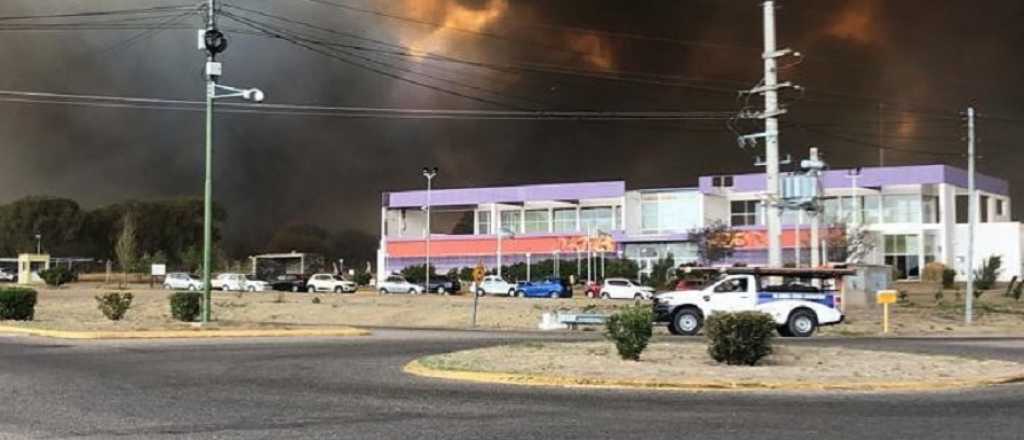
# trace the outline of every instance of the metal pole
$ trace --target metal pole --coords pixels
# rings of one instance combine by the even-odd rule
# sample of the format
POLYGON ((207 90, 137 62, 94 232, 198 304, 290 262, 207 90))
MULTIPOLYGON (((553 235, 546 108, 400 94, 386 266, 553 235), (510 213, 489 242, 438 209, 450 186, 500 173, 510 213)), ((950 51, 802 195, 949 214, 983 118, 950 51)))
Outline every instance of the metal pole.
POLYGON ((781 267, 782 263, 780 212, 777 203, 779 188, 779 125, 777 116, 779 112, 778 98, 777 57, 774 1, 768 0, 763 3, 764 39, 764 71, 766 143, 766 189, 768 205, 767 210, 767 225, 769 250, 768 261, 769 267, 781 267))
POLYGON ((502 274, 502 231, 500 227, 496 232, 497 236, 497 241, 496 264, 496 273, 499 278, 503 279, 502 274))
POLYGON ((795 267, 800 268, 802 263, 801 252, 801 237, 803 217, 803 211, 801 208, 798 212, 798 218, 795 230, 794 245, 795 267))
POLYGON ((884 167, 885 165, 884 129, 883 120, 883 115, 884 103, 879 103, 878 108, 878 128, 879 162, 879 167, 884 167))
POLYGON ((528 282, 532 281, 531 266, 532 263, 531 258, 531 253, 526 253, 526 270, 527 282, 528 282))
POLYGON ((975 111, 973 107, 969 107, 967 111, 968 121, 968 166, 969 218, 966 268, 967 282, 965 300, 965 324, 971 326, 973 319, 974 273, 974 247, 976 220, 978 213, 978 199, 975 187, 975 111))
MULTIPOLYGON (((214 99, 216 91, 216 78, 207 72, 206 94, 205 143, 205 166, 203 248, 203 272, 202 276, 203 292, 202 323, 208 323, 211 319, 211 264, 212 228, 213 166, 213 125, 214 99)), ((212 30, 216 27, 215 18, 215 0, 208 0, 208 17, 207 30, 212 30)), ((211 63, 215 61, 215 54, 210 50, 206 62, 211 63)))
POLYGON ((429 292, 429 280, 431 275, 430 264, 431 236, 431 199, 432 179, 435 175, 424 169, 424 175, 427 179, 426 208, 426 227, 425 231, 426 235, 426 245, 425 268, 424 293, 429 292))

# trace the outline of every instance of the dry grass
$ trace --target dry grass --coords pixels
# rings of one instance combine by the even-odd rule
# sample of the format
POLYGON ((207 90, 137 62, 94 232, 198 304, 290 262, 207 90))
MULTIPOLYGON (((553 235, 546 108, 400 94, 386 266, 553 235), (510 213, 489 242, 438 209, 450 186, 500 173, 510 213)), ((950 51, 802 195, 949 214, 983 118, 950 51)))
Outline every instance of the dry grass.
POLYGON ((946 356, 935 356, 887 352, 882 355, 878 352, 840 348, 828 348, 797 346, 776 346, 776 352, 757 367, 731 366, 716 363, 708 356, 704 344, 654 343, 643 353, 639 362, 620 360, 612 343, 593 342, 589 343, 536 343, 501 346, 426 357, 418 362, 432 368, 461 371, 473 371, 595 379, 609 381, 698 381, 705 380, 772 383, 782 383, 811 381, 825 383, 891 383, 941 380, 946 381, 1006 378, 1024 374, 1024 365, 1002 361, 985 361, 946 356))

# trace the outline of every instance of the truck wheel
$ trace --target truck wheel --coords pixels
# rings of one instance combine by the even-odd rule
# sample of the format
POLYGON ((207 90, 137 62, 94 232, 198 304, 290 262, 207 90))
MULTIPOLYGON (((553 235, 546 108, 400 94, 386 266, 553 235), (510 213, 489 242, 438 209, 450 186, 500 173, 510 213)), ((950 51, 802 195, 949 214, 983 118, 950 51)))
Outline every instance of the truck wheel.
POLYGON ((810 337, 815 331, 818 325, 816 316, 812 311, 806 310, 797 310, 791 314, 787 323, 787 332, 793 337, 810 337))
POLYGON ((388 293, 387 289, 382 288, 379 290, 379 294, 384 295, 388 294, 388 293))
POLYGON ((697 335, 701 329, 703 324, 703 319, 699 311, 693 308, 684 308, 675 313, 669 327, 674 327, 673 334, 692 336, 697 335))

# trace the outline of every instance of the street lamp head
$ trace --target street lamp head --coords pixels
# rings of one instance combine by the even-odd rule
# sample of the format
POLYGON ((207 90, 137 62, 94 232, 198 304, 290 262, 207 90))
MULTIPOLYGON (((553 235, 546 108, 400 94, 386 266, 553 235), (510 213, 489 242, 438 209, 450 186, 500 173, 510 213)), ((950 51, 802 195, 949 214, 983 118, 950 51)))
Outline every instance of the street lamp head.
POLYGON ((422 175, 428 179, 431 179, 435 177, 440 169, 437 167, 424 167, 422 170, 422 175))
POLYGON ((265 98, 264 92, 259 89, 254 88, 248 89, 242 92, 242 97, 247 100, 259 103, 263 102, 265 98))

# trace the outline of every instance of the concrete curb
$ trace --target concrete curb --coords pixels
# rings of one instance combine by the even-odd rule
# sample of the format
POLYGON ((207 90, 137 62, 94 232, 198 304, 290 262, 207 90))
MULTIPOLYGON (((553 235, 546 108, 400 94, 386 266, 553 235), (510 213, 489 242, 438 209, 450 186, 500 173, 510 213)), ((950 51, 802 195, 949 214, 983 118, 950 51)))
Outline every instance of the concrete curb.
POLYGON ((784 381, 772 382, 750 381, 730 381, 707 378, 696 378, 682 381, 648 380, 624 380, 575 377, 544 376, 529 374, 436 369, 425 365, 417 359, 404 366, 403 371, 412 375, 431 378, 494 384, 600 389, 684 391, 771 391, 794 392, 835 391, 864 392, 906 391, 937 391, 961 388, 989 386, 1024 382, 1024 375, 1002 378, 965 381, 863 382, 833 382, 827 383, 784 381))
POLYGON ((297 337, 345 337, 370 335, 370 331, 349 327, 341 327, 314 329, 233 329, 157 330, 123 331, 67 331, 9 326, 0 326, 0 333, 19 334, 61 339, 90 340, 115 339, 196 339, 219 338, 297 337))

